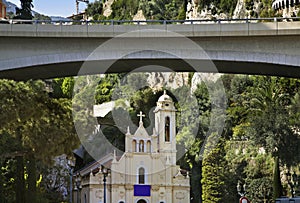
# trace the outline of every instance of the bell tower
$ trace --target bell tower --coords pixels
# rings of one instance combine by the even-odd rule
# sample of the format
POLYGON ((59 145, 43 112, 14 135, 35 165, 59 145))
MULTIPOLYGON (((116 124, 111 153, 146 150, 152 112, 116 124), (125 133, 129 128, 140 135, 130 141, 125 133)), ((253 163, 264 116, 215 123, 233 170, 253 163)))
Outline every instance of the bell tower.
POLYGON ((174 103, 171 97, 164 91, 164 94, 158 99, 157 104, 157 105, 154 111, 155 115, 155 130, 158 135, 158 152, 164 154, 167 162, 171 165, 175 165, 176 163, 176 109, 174 103))

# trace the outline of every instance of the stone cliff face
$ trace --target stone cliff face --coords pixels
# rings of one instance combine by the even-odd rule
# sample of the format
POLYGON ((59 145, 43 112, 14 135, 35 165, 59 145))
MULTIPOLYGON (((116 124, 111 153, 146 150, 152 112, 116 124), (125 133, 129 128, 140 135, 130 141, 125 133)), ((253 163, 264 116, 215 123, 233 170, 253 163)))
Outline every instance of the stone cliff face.
POLYGON ((222 74, 216 73, 194 73, 194 74, 191 80, 191 84, 189 84, 189 73, 185 72, 152 72, 154 73, 149 73, 148 76, 147 81, 150 87, 155 90, 160 90, 164 87, 170 88, 171 89, 175 89, 182 86, 186 85, 190 85, 191 87, 191 92, 194 92, 196 89, 198 84, 202 82, 211 81, 215 81, 220 78, 222 74))
POLYGON ((103 16, 107 17, 111 15, 112 11, 111 6, 113 4, 114 0, 107 0, 103 5, 103 16))
POLYGON ((201 83, 201 82, 214 81, 214 82, 216 81, 220 78, 222 74, 218 73, 195 73, 193 76, 191 83, 191 92, 193 92, 197 89, 197 85, 201 83))
POLYGON ((154 73, 149 73, 148 76, 147 81, 150 87, 155 90, 159 90, 165 87, 173 89, 186 85, 188 85, 189 75, 189 73, 185 73, 167 72, 152 72, 154 73))
MULTIPOLYGON (((272 4, 273 0, 225 0, 221 1, 213 0, 210 1, 206 0, 187 0, 185 17, 189 20, 199 20, 222 19, 238 19, 265 17, 273 17, 275 14, 289 16, 285 13, 298 13, 299 9, 299 6, 292 9, 288 12, 282 11, 276 11, 272 8, 272 4)), ((152 11, 154 5, 157 7, 154 7, 162 12, 166 9, 163 5, 158 5, 155 0, 148 1, 142 0, 136 0, 139 7, 138 11, 134 13, 130 14, 134 20, 140 20, 151 19, 153 18, 152 14, 150 15, 149 9, 152 11)), ((103 13, 104 17, 109 17, 112 12, 111 7, 115 0, 108 0, 104 2, 103 13)), ((122 13, 124 8, 122 7, 120 11, 116 11, 116 13, 122 13)), ((159 19, 169 17, 161 15, 159 19)), ((178 4, 173 10, 179 9, 178 4)), ((178 19, 174 15, 171 19, 178 19)))
POLYGON ((191 20, 201 20, 220 19, 226 19, 230 17, 229 15, 218 11, 219 9, 212 4, 201 9, 199 3, 202 0, 190 0, 187 6, 186 19, 191 20))
POLYGON ((246 9, 245 3, 244 0, 238 0, 238 2, 234 11, 233 18, 241 19, 244 18, 248 18, 249 15, 246 9))
POLYGON ((200 10, 200 5, 203 5, 203 0, 188 0, 186 16, 186 19, 195 20, 218 19, 230 19, 228 18, 237 19, 244 19, 270 17, 278 16, 287 17, 299 16, 300 5, 296 5, 289 8, 273 10, 272 5, 273 0, 237 0, 237 3, 235 5, 234 0, 231 1, 231 7, 227 12, 223 12, 225 7, 221 7, 222 3, 215 6, 212 0, 210 4, 204 6, 200 10))

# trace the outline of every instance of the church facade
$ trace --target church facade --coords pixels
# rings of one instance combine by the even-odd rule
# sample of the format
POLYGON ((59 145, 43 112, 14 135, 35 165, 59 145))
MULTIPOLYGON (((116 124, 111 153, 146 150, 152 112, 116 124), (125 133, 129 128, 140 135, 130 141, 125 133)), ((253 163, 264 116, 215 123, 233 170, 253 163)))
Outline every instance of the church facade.
POLYGON ((155 126, 151 135, 148 134, 143 124, 143 115, 141 111, 139 115, 140 120, 138 129, 132 134, 128 128, 126 135, 125 142, 125 153, 118 159, 115 154, 110 154, 92 165, 79 171, 79 175, 81 180, 81 190, 74 193, 74 201, 79 198, 81 203, 92 202, 101 203, 105 202, 110 203, 186 203, 190 202, 190 182, 188 172, 184 173, 176 163, 176 111, 173 100, 165 93, 158 99, 156 107, 154 111, 155 117, 155 126), (101 165, 109 169, 110 173, 106 176, 101 169, 101 165), (96 168, 100 168, 97 172, 96 168), (106 199, 104 202, 104 195, 106 199))

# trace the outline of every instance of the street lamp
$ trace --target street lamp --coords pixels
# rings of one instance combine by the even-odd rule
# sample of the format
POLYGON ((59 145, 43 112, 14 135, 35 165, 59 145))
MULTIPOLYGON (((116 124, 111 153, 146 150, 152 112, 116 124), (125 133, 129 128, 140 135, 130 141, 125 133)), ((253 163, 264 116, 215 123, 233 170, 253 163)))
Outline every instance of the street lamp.
POLYGON ((75 186, 74 190, 77 190, 77 203, 80 203, 79 194, 81 187, 81 178, 79 173, 77 173, 75 180, 75 186))
POLYGON ((106 203, 106 183, 107 179, 106 179, 110 171, 111 170, 103 166, 102 167, 102 171, 101 169, 103 176, 103 182, 104 196, 104 203, 106 203))
POLYGON ((245 196, 247 192, 246 183, 242 185, 240 182, 241 181, 238 181, 237 188, 238 193, 241 197, 239 200, 240 203, 250 203, 249 199, 245 196))
POLYGON ((72 195, 73 197, 72 192, 72 188, 73 182, 72 184, 73 174, 73 170, 75 166, 75 161, 73 156, 69 158, 67 158, 67 164, 69 172, 70 178, 70 191, 69 195, 70 194, 69 201, 70 203, 74 202, 72 200, 72 195))
POLYGON ((242 197, 246 195, 246 191, 247 187, 246 189, 246 184, 241 185, 240 181, 238 181, 237 188, 238 194, 242 197))

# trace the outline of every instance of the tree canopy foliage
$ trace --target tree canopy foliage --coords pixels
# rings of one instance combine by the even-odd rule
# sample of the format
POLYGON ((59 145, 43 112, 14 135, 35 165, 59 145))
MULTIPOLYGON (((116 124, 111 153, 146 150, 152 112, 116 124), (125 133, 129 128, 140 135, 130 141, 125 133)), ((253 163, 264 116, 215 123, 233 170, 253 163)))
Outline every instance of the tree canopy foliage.
POLYGON ((21 4, 21 8, 16 8, 16 14, 15 18, 19 19, 30 20, 33 18, 32 12, 33 4, 33 0, 20 0, 21 4))
POLYGON ((1 147, 3 153, 0 159, 2 169, 0 177, 2 183, 7 185, 6 181, 10 176, 9 183, 14 186, 16 197, 5 197, 6 190, 1 190, 0 194, 4 201, 29 202, 36 202, 37 195, 36 184, 38 177, 42 172, 38 170, 38 165, 52 165, 54 157, 65 153, 70 155, 75 147, 78 146, 78 141, 75 135, 72 119, 71 106, 71 101, 67 99, 50 97, 44 82, 40 81, 17 82, 10 80, 0 80, 0 94, 2 99, 0 105, 1 117, 0 142, 4 143, 1 147), (25 163, 29 163, 26 167, 26 171, 24 171, 25 163), (28 175, 28 179, 24 179, 25 173, 28 175))
MULTIPOLYGON (((225 75, 218 79, 223 81, 228 100, 225 124, 220 139, 215 139, 218 132, 215 128, 216 124, 210 122, 214 113, 212 107, 221 104, 226 98, 220 97, 219 86, 213 82, 200 83, 192 94, 189 86, 183 86, 176 89, 168 89, 168 93, 176 103, 177 113, 177 125, 178 163, 183 168, 190 171, 191 177, 191 196, 194 202, 238 202, 236 183, 247 184, 247 195, 253 203, 264 199, 268 202, 283 194, 289 194, 288 184, 281 175, 287 170, 298 172, 300 161, 298 145, 300 140, 299 127, 300 105, 299 101, 300 83, 298 79, 265 76, 225 75), (215 94, 217 101, 211 101, 215 94), (204 152, 201 150, 205 142, 204 152), (209 91, 208 87, 214 87, 209 91)), ((147 75, 140 73, 133 74, 109 74, 97 76, 78 77, 76 81, 72 78, 55 79, 52 83, 53 90, 49 92, 44 82, 40 81, 17 82, 8 80, 0 80, 0 94, 1 98, 0 109, 2 113, 0 118, 1 132, 0 142, 1 146, 0 151, 3 155, 0 159, 2 167, 0 173, 0 184, 5 184, 5 190, 0 192, 0 198, 13 200, 23 198, 27 199, 35 195, 24 196, 26 189, 30 195, 40 192, 42 187, 34 188, 39 179, 39 175, 45 176, 41 169, 51 162, 53 157, 60 154, 70 152, 78 143, 74 133, 72 120, 74 119, 93 131, 94 126, 89 126, 89 117, 85 114, 92 114, 92 104, 101 104, 114 100, 116 104, 115 109, 104 117, 97 120, 101 125, 102 133, 112 145, 121 151, 124 151, 124 135, 129 124, 132 133, 138 124, 137 112, 142 111, 147 115, 144 121, 145 126, 151 135, 153 127, 153 108, 163 90, 154 90, 147 86, 147 75), (73 118, 71 114, 71 99, 73 99, 73 108, 79 108, 79 114, 73 118), (24 180, 24 174, 28 174, 28 178, 24 180), (92 98, 91 104, 87 98, 92 98), (8 194, 10 190, 16 191, 8 194)), ((102 146, 97 140, 98 133, 87 136, 87 140, 93 140, 98 148, 94 151, 105 153, 113 149, 102 146)), ((94 159, 86 153, 84 165, 94 159)), ((46 177, 40 181, 45 187, 48 183, 46 177)))
POLYGON ((92 3, 89 3, 86 9, 86 15, 93 17, 93 20, 99 20, 99 19, 103 12, 103 3, 100 1, 96 1, 92 3))
POLYGON ((91 17, 95 20, 109 19, 120 20, 132 20, 134 16, 138 10, 142 10, 144 15, 146 19, 163 20, 176 20, 174 19, 184 20, 185 16, 187 1, 185 0, 169 0, 165 1, 159 0, 150 0, 152 1, 144 0, 115 0, 111 6, 112 13, 107 19, 103 15, 103 4, 98 1, 89 4, 86 10, 87 15, 91 17))
MULTIPOLYGON (((169 90, 171 95, 175 95, 174 100, 178 109, 177 124, 177 140, 179 153, 184 151, 184 156, 177 160, 181 167, 191 171, 191 196, 194 202, 201 200, 207 202, 233 202, 238 201, 236 183, 247 184, 248 195, 252 202, 257 202, 261 199, 271 200, 287 191, 287 182, 282 181, 280 176, 284 167, 291 170, 298 167, 300 160, 298 154, 299 135, 296 133, 299 128, 297 121, 299 117, 299 80, 286 78, 264 76, 230 75, 223 75, 222 79, 228 98, 228 106, 226 112, 226 120, 222 136, 218 143, 214 144, 214 135, 217 131, 212 130, 210 135, 206 134, 211 126, 212 106, 221 104, 225 98, 220 97, 218 84, 199 83, 194 93, 190 95, 190 87, 184 86, 173 90, 169 90), (196 110, 190 107, 194 102, 200 114, 195 114, 196 110), (204 142, 207 152, 203 155, 201 150, 204 142), (214 94, 218 100, 212 103, 211 98, 214 94), (208 86, 214 87, 212 91, 208 91, 208 86), (196 100, 191 99, 193 96, 196 100)), ((145 125, 151 129, 152 109, 160 93, 142 85, 148 83, 143 74, 136 73, 128 76, 117 74, 106 75, 100 79, 96 88, 95 100, 99 104, 113 100, 118 101, 120 105, 124 99, 129 101, 129 106, 123 105, 123 119, 127 118, 137 125, 138 121, 136 115, 141 109, 146 115, 144 121, 145 125)), ((119 118, 114 117, 111 113, 104 118, 99 119, 100 123, 106 126, 105 134, 118 149, 123 149, 125 124, 117 134, 115 128, 119 118), (114 140, 110 135, 115 134, 114 140)), ((120 111, 118 106, 114 111, 120 111)), ((134 130, 134 126, 129 129, 134 130)))

